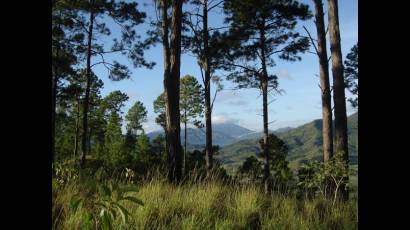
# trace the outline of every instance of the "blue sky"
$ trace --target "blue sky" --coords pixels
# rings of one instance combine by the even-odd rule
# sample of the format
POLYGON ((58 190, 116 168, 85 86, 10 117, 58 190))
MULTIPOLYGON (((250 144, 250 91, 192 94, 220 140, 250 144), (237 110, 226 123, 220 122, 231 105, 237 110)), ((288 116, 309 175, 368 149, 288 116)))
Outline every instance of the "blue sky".
MULTIPOLYGON (((267 72, 279 75, 279 85, 286 93, 275 97, 275 101, 269 105, 269 129, 275 129, 288 126, 294 127, 303 124, 312 120, 321 118, 321 104, 320 94, 318 73, 319 73, 319 64, 316 56, 310 53, 301 54, 302 61, 292 63, 275 60, 277 64, 274 68, 269 68, 267 72)), ((154 123, 156 115, 153 111, 153 102, 163 90, 163 56, 161 44, 157 44, 145 53, 146 60, 157 62, 155 67, 150 70, 142 68, 135 69, 129 60, 122 56, 113 54, 107 58, 128 65, 132 73, 131 79, 118 82, 114 82, 108 79, 107 72, 102 66, 97 66, 92 70, 105 82, 102 92, 103 97, 114 90, 119 90, 127 94, 130 98, 123 109, 124 113, 137 101, 141 101, 148 110, 148 121, 143 125, 146 132, 154 131, 161 128, 154 123)), ((213 118, 213 123, 233 122, 252 130, 258 131, 262 130, 262 100, 257 89, 230 90, 236 85, 225 80, 223 84, 225 89, 218 94, 214 105, 213 118)), ((339 4, 339 20, 341 33, 342 51, 344 58, 352 46, 358 41, 358 17, 357 0, 341 0, 339 4)), ((181 63, 181 76, 189 74, 197 77, 198 81, 202 82, 196 59, 183 53, 181 63)), ((209 27, 217 27, 221 25, 223 20, 223 14, 217 11, 210 14, 209 27)), ((305 25, 313 36, 317 35, 313 20, 298 23, 297 29, 301 34, 307 35, 301 26, 305 25)), ((152 1, 144 0, 141 9, 146 12, 149 18, 155 18, 155 13, 152 1)), ((138 26, 137 31, 145 32, 150 25, 146 24, 138 26)), ((311 0, 301 0, 313 9, 313 4, 311 0)), ((354 112, 348 102, 348 115, 354 112)), ((327 4, 324 0, 324 9, 327 13, 327 4)), ((113 29, 113 35, 119 34, 117 30, 113 29)), ((111 38, 106 38, 107 45, 111 38)), ((350 96, 347 90, 345 95, 350 96)), ((325 15, 327 24, 327 14, 325 15)), ((111 24, 108 20, 107 24, 111 24)))

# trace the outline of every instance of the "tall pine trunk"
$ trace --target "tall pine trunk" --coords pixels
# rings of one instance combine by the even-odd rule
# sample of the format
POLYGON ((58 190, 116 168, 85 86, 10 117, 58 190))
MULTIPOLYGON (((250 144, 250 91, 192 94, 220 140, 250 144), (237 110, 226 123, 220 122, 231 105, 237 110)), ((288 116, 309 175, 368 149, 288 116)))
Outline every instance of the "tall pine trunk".
POLYGON ((169 180, 172 182, 179 182, 181 178, 182 168, 182 157, 180 134, 180 110, 179 106, 180 80, 180 68, 181 46, 182 11, 182 0, 174 0, 172 3, 172 11, 171 36, 169 50, 169 75, 164 79, 165 89, 164 88, 166 99, 166 118, 167 136, 168 154, 170 159, 169 162, 169 180))
POLYGON ((79 136, 80 126, 79 128, 80 120, 80 99, 81 98, 77 97, 77 104, 76 119, 75 134, 74 151, 74 158, 76 157, 78 153, 79 136))
POLYGON ((322 115, 323 119, 322 122, 323 150, 323 159, 326 163, 333 155, 333 142, 332 119, 331 98, 330 85, 329 80, 328 59, 326 45, 326 34, 324 20, 323 5, 322 0, 313 0, 315 5, 316 12, 315 17, 315 21, 317 33, 317 52, 319 57, 320 69, 320 82, 322 105, 322 115))
POLYGON ((83 105, 83 125, 82 146, 82 152, 81 165, 82 169, 85 165, 85 162, 87 150, 87 143, 88 134, 87 136, 88 125, 88 121, 89 99, 90 95, 91 79, 91 58, 92 38, 93 32, 94 14, 93 10, 91 10, 90 17, 90 22, 88 30, 87 56, 86 65, 86 88, 84 100, 83 105))
POLYGON ((268 76, 266 63, 265 44, 265 32, 262 28, 260 31, 261 53, 262 72, 261 79, 261 87, 263 99, 263 141, 264 145, 263 152, 265 158, 264 161, 264 174, 263 178, 265 194, 269 194, 271 192, 270 173, 269 153, 268 144, 269 142, 268 137, 269 133, 268 126, 268 76))
MULTIPOLYGON (((186 162, 187 146, 187 123, 186 119, 184 121, 184 153, 183 160, 182 171, 184 177, 186 174, 186 162)), ((185 118, 186 118, 186 113, 185 114, 185 118)))
POLYGON ((207 0, 203 0, 203 40, 204 44, 203 45, 203 49, 204 57, 203 64, 205 79, 204 85, 205 91, 205 116, 206 124, 205 122, 206 128, 206 147, 205 145, 206 161, 207 175, 209 176, 211 170, 213 166, 213 160, 212 137, 212 122, 211 117, 212 113, 210 93, 210 77, 211 79, 210 72, 209 59, 208 42, 209 38, 208 25, 208 13, 207 0))
MULTIPOLYGON (((348 167, 348 154, 347 119, 346 109, 345 90, 343 71, 342 55, 341 50, 340 36, 338 12, 338 4, 337 0, 328 0, 328 14, 330 38, 330 42, 332 65, 334 100, 335 122, 335 153, 341 153, 346 163, 346 167, 348 167)), ((347 187, 343 187, 341 192, 343 200, 348 200, 348 191, 347 187)), ((344 186, 348 186, 348 176, 344 180, 344 186)))
MULTIPOLYGON (((170 56, 169 43, 168 39, 169 33, 168 29, 169 27, 169 23, 167 11, 168 7, 168 1, 166 0, 161 0, 160 5, 161 3, 162 21, 162 38, 161 36, 163 48, 164 70, 164 78, 163 82, 164 86, 164 92, 165 98, 164 98, 166 106, 167 108, 167 96, 165 92, 166 92, 167 86, 167 79, 169 78, 170 68, 170 56)), ((166 120, 165 123, 164 131, 165 135, 165 151, 167 155, 167 161, 169 169, 168 175, 168 179, 171 181, 172 180, 170 171, 171 161, 171 156, 169 151, 168 150, 169 140, 168 138, 166 120)))
POLYGON ((268 86, 267 79, 267 75, 264 73, 262 77, 262 83, 263 105, 263 140, 264 146, 263 151, 265 159, 264 160, 264 174, 263 179, 264 183, 265 193, 268 194, 271 192, 270 173, 269 153, 268 144, 269 143, 268 136, 269 131, 268 130, 268 104, 267 100, 268 96, 267 89, 268 89, 267 84, 268 86))

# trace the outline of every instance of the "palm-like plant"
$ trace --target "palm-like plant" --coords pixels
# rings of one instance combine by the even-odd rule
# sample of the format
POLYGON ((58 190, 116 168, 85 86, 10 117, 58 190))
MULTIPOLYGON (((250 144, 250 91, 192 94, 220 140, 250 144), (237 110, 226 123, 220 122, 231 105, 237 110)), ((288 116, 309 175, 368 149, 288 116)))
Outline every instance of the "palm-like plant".
MULTIPOLYGON (((112 224, 113 220, 117 218, 120 214, 123 225, 127 225, 128 223, 129 211, 123 206, 122 202, 127 200, 132 202, 135 204, 143 206, 143 202, 139 199, 133 196, 128 195, 131 192, 136 192, 137 190, 135 186, 127 185, 129 186, 120 186, 115 183, 111 183, 107 185, 104 184, 99 186, 98 192, 99 198, 97 201, 92 201, 91 204, 92 207, 98 207, 99 212, 99 219, 98 224, 100 224, 104 230, 109 230, 113 229, 112 224)), ((86 200, 81 198, 78 194, 71 199, 70 205, 70 210, 75 213, 78 209, 86 200)))

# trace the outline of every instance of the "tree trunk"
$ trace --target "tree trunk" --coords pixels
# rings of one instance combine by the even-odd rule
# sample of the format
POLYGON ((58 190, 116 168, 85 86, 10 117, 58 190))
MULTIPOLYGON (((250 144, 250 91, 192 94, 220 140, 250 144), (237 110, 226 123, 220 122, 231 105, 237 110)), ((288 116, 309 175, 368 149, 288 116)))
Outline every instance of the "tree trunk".
MULTIPOLYGON (((164 78, 163 85, 164 83, 165 106, 167 106, 167 97, 166 93, 167 85, 167 79, 169 78, 170 58, 170 54, 168 38, 169 34, 168 30, 169 24, 167 12, 168 6, 168 1, 166 0, 161 0, 162 24, 162 40, 163 48, 164 70, 164 78)), ((168 175, 168 179, 171 181, 172 180, 170 170, 171 172, 171 163, 172 161, 170 153, 168 150, 169 140, 168 138, 166 120, 165 121, 165 128, 164 126, 165 140, 166 144, 165 145, 165 151, 167 155, 167 161, 169 169, 168 175)))
POLYGON ((183 160, 182 171, 184 177, 186 173, 186 160, 187 144, 187 127, 186 114, 185 112, 184 128, 184 153, 183 160))
POLYGON ((326 45, 326 33, 325 29, 324 20, 323 5, 322 0, 314 0, 315 7, 316 11, 315 17, 315 21, 317 32, 317 50, 319 58, 320 68, 320 83, 322 103, 322 112, 323 122, 322 126, 323 146, 323 161, 326 162, 333 156, 333 142, 332 119, 331 98, 329 78, 328 63, 328 59, 326 45))
POLYGON ((74 159, 77 156, 78 150, 79 135, 80 127, 79 128, 80 120, 80 99, 78 96, 77 100, 77 104, 76 119, 75 134, 74 151, 74 159))
MULTIPOLYGON (((335 125, 335 153, 338 154, 338 153, 343 154, 343 157, 346 162, 346 167, 348 167, 348 151, 347 128, 346 102, 345 95, 345 89, 343 73, 343 68, 341 48, 340 37, 339 23, 338 16, 338 5, 337 0, 328 0, 328 14, 330 38, 330 42, 332 65, 333 84, 334 96, 335 125)), ((345 177, 342 191, 342 196, 343 200, 348 200, 348 192, 347 187, 343 187, 348 185, 348 177, 345 177)))
POLYGON ((92 132, 92 128, 89 128, 88 136, 87 141, 87 154, 90 155, 91 153, 91 140, 92 132))
POLYGON ((90 24, 88 30, 88 38, 87 51, 86 72, 86 87, 85 96, 83 104, 83 125, 82 146, 82 150, 81 167, 83 168, 85 165, 85 159, 87 151, 87 141, 88 119, 89 99, 90 95, 91 79, 91 58, 92 38, 93 32, 94 14, 93 10, 91 10, 90 17, 90 24))
MULTIPOLYGON (((169 160, 169 180, 172 182, 179 182, 181 178, 182 159, 181 154, 182 154, 181 147, 182 149, 180 138, 180 111, 179 107, 180 75, 181 39, 182 15, 182 0, 176 0, 172 2, 172 11, 171 36, 169 50, 169 75, 164 79, 166 102, 166 116, 167 136, 167 140, 169 160)), ((163 30, 164 28, 164 22, 163 24, 163 30)))
POLYGON ((210 77, 211 79, 210 72, 209 57, 208 42, 209 38, 208 25, 208 13, 207 0, 203 0, 203 42, 204 40, 203 49, 204 57, 203 61, 204 75, 205 103, 206 135, 206 147, 205 145, 206 161, 207 175, 209 176, 213 166, 213 160, 212 137, 212 122, 211 117, 212 113, 210 93, 210 77))
POLYGON ((263 137, 264 147, 263 152, 265 157, 264 164, 264 175, 263 179, 265 188, 265 194, 269 194, 271 190, 270 177, 269 161, 268 136, 268 108, 267 97, 268 99, 267 90, 267 81, 266 76, 267 75, 263 74, 262 86, 263 102, 263 137))
POLYGON ((263 151, 265 159, 264 160, 264 174, 263 178, 265 193, 269 195, 271 191, 270 174, 269 160, 268 137, 269 134, 268 127, 268 76, 266 64, 265 45, 265 32, 262 28, 260 31, 261 51, 262 74, 261 77, 261 87, 263 98, 263 138, 264 146, 263 151))
MULTIPOLYGON (((55 157, 55 143, 56 125, 56 105, 57 89, 58 79, 57 72, 57 68, 58 67, 54 66, 54 72, 52 82, 52 124, 52 160, 54 163, 55 157)), ((58 48, 56 52, 57 53, 56 56, 58 55, 58 48)))

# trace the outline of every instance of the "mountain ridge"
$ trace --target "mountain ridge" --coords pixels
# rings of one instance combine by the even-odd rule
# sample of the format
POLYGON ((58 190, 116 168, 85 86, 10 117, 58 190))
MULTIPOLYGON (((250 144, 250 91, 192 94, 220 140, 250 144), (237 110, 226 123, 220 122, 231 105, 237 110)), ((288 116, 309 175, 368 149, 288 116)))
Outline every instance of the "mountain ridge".
MULTIPOLYGON (((272 131, 288 145, 289 151, 287 159, 290 163, 290 167, 293 169, 298 168, 301 164, 313 159, 318 160, 322 160, 322 119, 316 119, 310 122, 283 132, 278 132, 272 131)), ((254 135, 253 138, 243 139, 229 145, 224 146, 221 150, 219 155, 215 156, 229 170, 235 170, 248 156, 258 156, 261 151, 259 144, 260 136, 254 135)), ((349 158, 352 165, 357 164, 357 112, 348 117, 349 158)))

